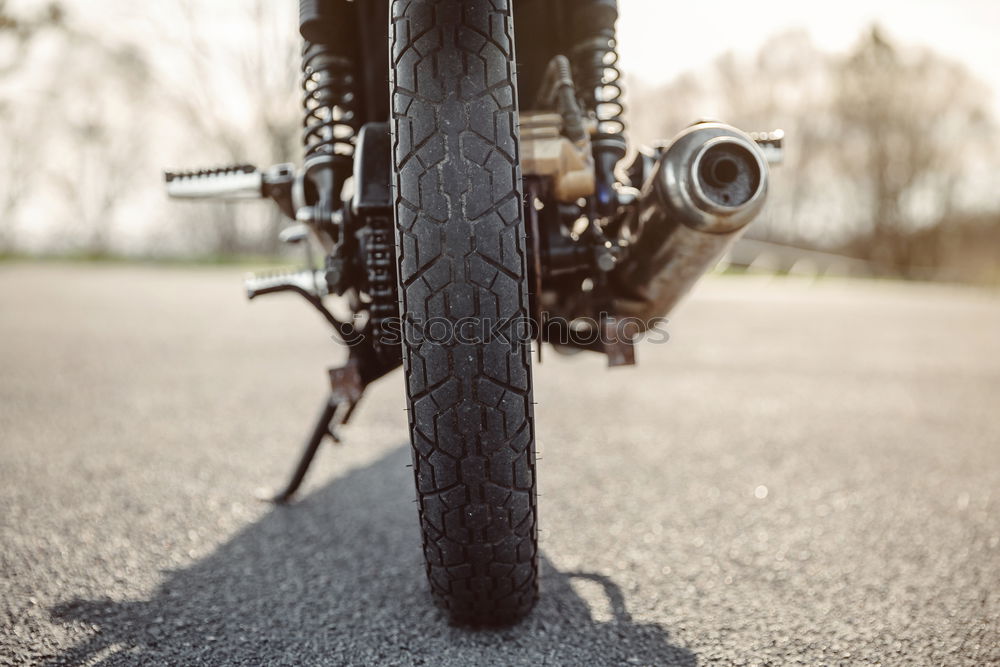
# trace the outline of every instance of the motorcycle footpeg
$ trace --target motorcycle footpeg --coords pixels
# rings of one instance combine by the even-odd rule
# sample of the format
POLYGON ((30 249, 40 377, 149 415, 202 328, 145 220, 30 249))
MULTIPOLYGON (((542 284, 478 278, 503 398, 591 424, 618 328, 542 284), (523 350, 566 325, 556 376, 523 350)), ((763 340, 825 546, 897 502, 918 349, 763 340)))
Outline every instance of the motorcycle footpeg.
POLYGON ((180 172, 168 171, 164 173, 168 197, 179 199, 210 199, 225 200, 258 199, 264 196, 264 176, 254 165, 245 164, 203 170, 180 172))
POLYGON ((260 272, 249 274, 245 277, 244 283, 249 300, 261 295, 285 291, 293 291, 307 294, 312 297, 321 297, 328 294, 325 272, 308 269, 301 270, 260 272))

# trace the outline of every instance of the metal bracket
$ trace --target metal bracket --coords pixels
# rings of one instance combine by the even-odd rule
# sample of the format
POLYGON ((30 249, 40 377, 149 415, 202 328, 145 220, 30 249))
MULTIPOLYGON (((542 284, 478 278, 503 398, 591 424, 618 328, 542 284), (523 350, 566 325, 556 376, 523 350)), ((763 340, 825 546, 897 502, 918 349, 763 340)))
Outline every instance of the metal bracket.
POLYGON ((333 426, 346 424, 363 394, 365 387, 360 370, 361 361, 352 357, 344 367, 329 369, 331 391, 314 426, 305 448, 289 481, 281 491, 273 495, 264 495, 264 499, 279 504, 285 504, 289 502, 300 487, 324 438, 329 437, 334 443, 339 443, 340 439, 333 426))
POLYGON ((619 336, 618 320, 613 317, 606 317, 601 321, 603 349, 608 358, 608 367, 631 366, 636 365, 634 342, 630 339, 623 338, 619 336))

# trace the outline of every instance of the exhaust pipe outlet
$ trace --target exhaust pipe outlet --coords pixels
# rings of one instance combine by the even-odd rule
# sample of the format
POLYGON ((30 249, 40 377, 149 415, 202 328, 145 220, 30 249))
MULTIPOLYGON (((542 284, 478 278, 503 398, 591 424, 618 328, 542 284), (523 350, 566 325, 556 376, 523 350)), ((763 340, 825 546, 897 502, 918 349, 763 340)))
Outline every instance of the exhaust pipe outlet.
POLYGON ((611 275, 616 294, 615 309, 618 316, 636 318, 646 326, 652 319, 667 316, 704 273, 710 270, 763 208, 768 188, 768 167, 762 151, 750 137, 737 129, 721 123, 699 123, 684 130, 661 156, 643 187, 635 216, 628 222, 629 246, 627 256, 611 275))

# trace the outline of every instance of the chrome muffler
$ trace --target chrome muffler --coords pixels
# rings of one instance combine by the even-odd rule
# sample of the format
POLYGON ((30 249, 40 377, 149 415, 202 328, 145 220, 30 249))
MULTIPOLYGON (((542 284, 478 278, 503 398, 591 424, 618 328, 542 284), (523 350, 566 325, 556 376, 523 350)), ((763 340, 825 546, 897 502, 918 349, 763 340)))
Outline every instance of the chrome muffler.
POLYGON ((683 131, 661 155, 643 187, 634 218, 628 221, 628 254, 610 276, 616 295, 615 304, 616 316, 639 319, 646 327, 653 320, 667 315, 705 272, 710 270, 763 208, 768 190, 768 166, 763 152, 751 137, 731 126, 715 122, 696 124, 683 131))

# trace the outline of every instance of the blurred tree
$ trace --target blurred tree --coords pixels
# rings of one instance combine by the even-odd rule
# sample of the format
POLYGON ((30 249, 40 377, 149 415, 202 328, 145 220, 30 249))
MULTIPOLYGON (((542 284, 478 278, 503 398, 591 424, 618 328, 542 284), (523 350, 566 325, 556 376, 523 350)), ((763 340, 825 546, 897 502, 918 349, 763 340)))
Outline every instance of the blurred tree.
POLYGON ((149 67, 141 52, 129 46, 116 46, 93 39, 89 34, 71 33, 63 56, 72 54, 61 73, 49 85, 50 103, 73 109, 59 124, 55 138, 62 150, 46 167, 50 182, 58 187, 67 216, 80 231, 72 236, 79 240, 80 249, 93 256, 105 255, 113 250, 112 230, 116 214, 143 175, 136 167, 147 163, 149 129, 144 120, 144 110, 149 94, 149 67))
POLYGON ((0 77, 9 74, 24 63, 24 57, 31 40, 40 32, 48 28, 62 26, 64 17, 64 11, 61 5, 55 2, 49 3, 33 14, 18 14, 9 6, 7 0, 0 0, 0 37, 13 41, 13 45, 6 49, 9 57, 4 60, 0 60, 0 77))
POLYGON ((63 10, 59 4, 51 3, 32 14, 15 13, 5 0, 0 0, 0 84, 0 124, 6 129, 0 136, 0 155, 5 156, 0 163, 0 255, 14 250, 14 226, 17 214, 32 189, 31 173, 38 165, 36 153, 32 150, 32 140, 41 126, 41 118, 36 114, 28 113, 17 104, 17 90, 12 86, 3 85, 17 78, 28 61, 35 39, 48 30, 62 28, 63 10))
POLYGON ((137 166, 147 164, 150 128, 146 121, 149 95, 149 66, 142 52, 127 44, 117 44, 68 24, 63 40, 50 56, 50 66, 42 68, 46 73, 39 81, 41 88, 39 106, 46 110, 71 108, 72 112, 49 118, 44 133, 36 141, 36 147, 46 159, 39 172, 54 190, 61 215, 68 228, 60 230, 65 236, 64 248, 98 257, 114 251, 113 229, 119 212, 145 175, 137 166))
POLYGON ((793 31, 770 38, 753 58, 726 53, 704 71, 688 73, 656 91, 632 87, 630 106, 635 138, 669 137, 695 118, 714 117, 747 129, 783 128, 787 135, 785 164, 771 172, 773 185, 764 217, 748 230, 751 237, 819 249, 850 252, 889 274, 928 277, 943 262, 954 261, 956 238, 970 238, 970 234, 957 228, 972 219, 987 225, 999 207, 992 194, 998 185, 997 132, 988 106, 989 94, 963 67, 928 50, 893 46, 879 28, 873 28, 848 55, 836 58, 817 49, 804 31, 793 31))
POLYGON ((915 240, 919 231, 945 226, 958 212, 957 186, 969 179, 968 167, 976 162, 973 153, 991 137, 993 128, 986 102, 988 94, 964 67, 923 49, 903 49, 891 43, 880 28, 874 27, 849 55, 837 64, 834 106, 842 124, 839 153, 846 178, 854 182, 856 214, 869 231, 863 239, 867 258, 890 273, 912 276, 918 270, 915 240))
POLYGON ((804 30, 793 30, 768 39, 753 58, 741 59, 730 53, 718 58, 709 79, 720 100, 722 119, 749 130, 783 129, 787 135, 784 165, 772 171, 773 186, 769 195, 769 204, 763 219, 749 231, 755 237, 817 247, 834 243, 838 235, 838 214, 837 178, 831 150, 836 144, 836 120, 830 106, 831 71, 829 57, 818 49, 804 30))
POLYGON ((784 165, 772 172, 773 185, 765 215, 751 227, 749 234, 756 238, 812 246, 831 245, 848 239, 848 233, 841 228, 840 234, 831 233, 839 221, 836 170, 830 148, 836 144, 836 120, 830 106, 831 58, 817 49, 805 31, 795 30, 776 35, 767 40, 755 56, 747 58, 731 53, 722 55, 703 71, 687 73, 659 90, 633 92, 631 105, 634 136, 641 141, 670 137, 693 120, 708 118, 721 120, 749 130, 783 129, 787 135, 784 165))
POLYGON ((141 118, 149 72, 141 52, 99 35, 78 23, 61 5, 49 4, 33 15, 13 16, 0 4, 0 32, 9 32, 14 38, 11 60, 0 69, 8 84, 0 98, 0 113, 5 113, 11 131, 6 136, 3 185, 4 195, 0 200, 3 218, 12 222, 25 202, 32 202, 33 216, 47 219, 34 221, 37 227, 47 226, 50 238, 46 249, 82 251, 98 256, 110 252, 111 228, 120 205, 137 177, 136 165, 143 160, 145 130, 141 118))
MULTIPOLYGON (((226 34, 241 36, 236 42, 217 32, 218 24, 207 20, 203 8, 189 0, 177 0, 177 9, 184 25, 182 41, 170 46, 173 65, 190 74, 185 79, 164 82, 164 96, 170 108, 174 110, 184 129, 200 147, 201 158, 223 163, 254 163, 263 168, 276 163, 295 161, 298 155, 301 118, 297 97, 299 38, 294 14, 285 6, 263 0, 253 0, 226 15, 226 34)), ((205 218, 204 222, 215 254, 223 256, 245 253, 275 254, 279 249, 278 234, 285 221, 272 204, 254 211, 248 207, 207 203, 196 207, 205 218), (265 218, 264 228, 254 235, 248 222, 256 212, 265 218)))
POLYGON ((227 5, 180 0, 168 5, 140 6, 120 0, 106 0, 98 10, 80 0, 13 11, 6 0, 0 0, 0 118, 5 130, 0 137, 0 253, 28 239, 35 251, 83 251, 97 255, 138 247, 167 252, 232 254, 275 251, 280 220, 273 206, 197 205, 186 207, 166 204, 158 176, 164 165, 181 167, 252 161, 262 166, 296 159, 300 121, 297 101, 298 51, 294 6, 263 1, 227 5), (30 219, 31 227, 14 225, 30 219))

